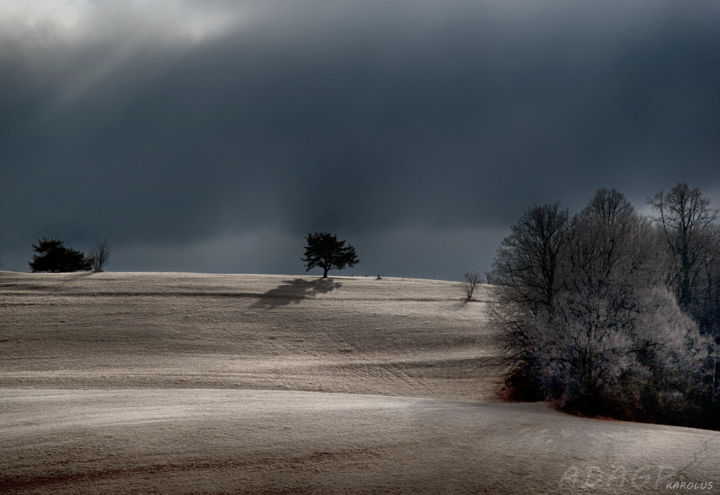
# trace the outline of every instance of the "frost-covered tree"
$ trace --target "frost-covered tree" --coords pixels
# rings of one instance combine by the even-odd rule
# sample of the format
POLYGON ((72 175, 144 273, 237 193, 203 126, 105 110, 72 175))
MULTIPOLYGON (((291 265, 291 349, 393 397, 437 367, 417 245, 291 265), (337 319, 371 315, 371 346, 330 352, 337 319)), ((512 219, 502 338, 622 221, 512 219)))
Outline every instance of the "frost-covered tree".
POLYGON ((568 240, 568 211, 560 208, 558 203, 536 205, 526 211, 517 223, 512 226, 510 235, 503 239, 487 281, 499 288, 494 295, 500 309, 494 313, 498 325, 502 328, 508 367, 507 381, 514 394, 519 398, 532 399, 542 398, 544 393, 539 383, 539 358, 543 355, 544 327, 542 323, 550 318, 554 311, 556 295, 562 284, 560 277, 561 266, 568 240))
POLYGON ((654 219, 663 248, 661 261, 667 286, 674 292, 681 308, 694 319, 703 334, 712 336, 709 346, 710 352, 704 364, 705 374, 703 391, 699 400, 705 403, 706 415, 715 419, 708 422, 717 426, 720 415, 720 393, 718 357, 720 342, 720 226, 718 222, 718 210, 712 207, 709 198, 698 188, 692 188, 685 183, 678 183, 668 192, 661 191, 648 201, 655 211, 654 219))
MULTIPOLYGON (((656 269, 653 230, 649 222, 637 214, 627 199, 616 190, 600 189, 586 207, 562 226, 562 243, 550 249, 548 229, 539 228, 547 217, 534 209, 525 214, 499 249, 490 279, 496 286, 498 305, 497 315, 509 361, 507 384, 520 398, 548 398, 568 409, 588 413, 600 413, 639 419, 667 418, 672 408, 700 387, 708 344, 701 337, 694 322, 681 312, 677 304, 664 287, 662 273, 656 269), (548 253, 555 253, 550 265, 548 253), (552 266, 552 272, 539 268, 552 266)), ((546 207, 544 212, 562 211, 546 207)))
POLYGON ((597 400, 630 364, 627 357, 632 341, 631 337, 640 308, 640 293, 649 287, 648 278, 644 273, 648 256, 647 235, 649 231, 647 223, 641 220, 625 197, 615 190, 600 189, 594 196, 586 208, 573 217, 562 274, 563 289, 555 307, 552 323, 563 330, 561 335, 563 359, 559 359, 558 366, 566 371, 567 380, 563 383, 553 383, 555 387, 562 385, 565 400, 587 410, 592 408, 597 400))
POLYGON ((678 183, 668 192, 660 191, 648 201, 656 213, 655 220, 661 230, 668 257, 668 267, 667 274, 668 282, 675 292, 682 310, 694 312, 696 305, 702 302, 701 288, 704 271, 711 261, 714 231, 713 224, 719 212, 711 208, 709 199, 697 188, 690 188, 687 183, 678 183))

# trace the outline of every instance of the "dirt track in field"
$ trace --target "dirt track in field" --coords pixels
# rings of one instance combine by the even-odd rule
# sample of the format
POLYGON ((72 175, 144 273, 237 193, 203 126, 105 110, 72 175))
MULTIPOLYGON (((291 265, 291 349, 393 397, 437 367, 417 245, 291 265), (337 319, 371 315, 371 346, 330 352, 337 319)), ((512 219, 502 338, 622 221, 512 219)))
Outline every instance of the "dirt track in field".
POLYGON ((499 378, 498 353, 487 317, 492 294, 482 286, 475 302, 462 305, 460 284, 429 280, 341 278, 324 281, 308 277, 256 275, 116 274, 29 275, 0 271, 0 491, 10 493, 524 493, 669 493, 667 482, 715 483, 710 493, 720 491, 720 432, 579 418, 555 412, 543 404, 503 404, 496 399, 499 378))

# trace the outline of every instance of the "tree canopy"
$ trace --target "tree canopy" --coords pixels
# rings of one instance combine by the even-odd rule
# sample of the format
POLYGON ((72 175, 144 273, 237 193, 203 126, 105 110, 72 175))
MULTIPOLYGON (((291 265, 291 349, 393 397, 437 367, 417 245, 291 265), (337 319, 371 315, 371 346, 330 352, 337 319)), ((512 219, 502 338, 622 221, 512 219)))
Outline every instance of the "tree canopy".
POLYGON ((70 272, 91 270, 92 266, 92 259, 88 258, 81 252, 64 246, 64 242, 57 239, 50 239, 42 237, 37 244, 33 244, 33 248, 36 253, 33 258, 29 263, 32 272, 70 272))
POLYGON ((668 195, 658 194, 651 203, 663 215, 654 224, 637 213, 624 195, 613 189, 599 189, 584 209, 571 216, 555 203, 531 207, 519 220, 500 246, 488 279, 495 285, 498 304, 495 317, 508 358, 506 381, 508 395, 528 399, 549 399, 568 410, 633 419, 718 427, 717 370, 713 341, 708 336, 716 327, 699 317, 706 314, 708 322, 716 322, 717 314, 710 309, 693 315, 691 303, 683 305, 684 296, 689 302, 707 300, 706 306, 713 306, 720 277, 714 264, 716 251, 709 234, 699 238, 716 217, 702 196, 681 183, 668 195), (698 256, 683 256, 683 247, 692 246, 698 256), (691 234, 698 236, 696 245, 691 244, 691 234), (687 258, 694 262, 687 271, 687 258), (696 231, 682 226, 693 225, 696 231))
POLYGON ((317 233, 308 233, 306 236, 306 243, 304 255, 301 259, 305 264, 307 272, 313 268, 318 267, 323 268, 323 278, 327 278, 329 270, 334 268, 340 270, 348 266, 353 266, 359 262, 354 246, 346 245, 346 241, 338 241, 335 234, 323 232, 317 233))

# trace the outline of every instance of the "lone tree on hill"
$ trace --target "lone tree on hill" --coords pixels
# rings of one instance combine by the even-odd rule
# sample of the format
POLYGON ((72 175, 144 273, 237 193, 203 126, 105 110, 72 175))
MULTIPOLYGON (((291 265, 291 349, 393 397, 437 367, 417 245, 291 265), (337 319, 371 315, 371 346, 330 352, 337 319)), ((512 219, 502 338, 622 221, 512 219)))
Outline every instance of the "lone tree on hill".
POLYGON ((463 288, 466 296, 465 300, 469 302, 473 299, 474 292, 478 284, 482 283, 482 275, 478 272, 472 271, 464 274, 463 288))
POLYGON ((32 272, 70 272, 91 270, 92 266, 92 259, 86 258, 82 252, 65 247, 63 241, 56 239, 49 239, 42 237, 37 244, 33 244, 33 248, 37 254, 35 254, 29 264, 32 272))
POLYGON ((93 272, 103 272, 105 266, 110 258, 111 252, 110 244, 106 239, 97 243, 92 254, 92 258, 90 258, 92 262, 92 268, 93 272))
POLYGON ((306 236, 306 243, 304 257, 300 259, 306 264, 306 272, 315 267, 321 267, 323 270, 323 278, 327 278, 328 271, 333 268, 340 270, 348 266, 353 266, 359 262, 354 247, 349 245, 345 246, 346 241, 338 241, 336 235, 324 232, 320 233, 308 233, 306 236))

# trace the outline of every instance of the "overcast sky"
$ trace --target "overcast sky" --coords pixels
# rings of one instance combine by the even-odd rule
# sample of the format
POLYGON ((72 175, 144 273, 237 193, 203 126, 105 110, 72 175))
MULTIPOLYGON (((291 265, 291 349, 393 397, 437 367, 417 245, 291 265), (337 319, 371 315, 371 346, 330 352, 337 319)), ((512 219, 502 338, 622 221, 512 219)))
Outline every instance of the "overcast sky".
POLYGON ((108 239, 114 250, 108 270, 300 273, 304 233, 329 230, 356 246, 361 263, 348 273, 459 279, 464 271, 488 269, 497 246, 513 222, 532 204, 554 201, 579 209, 599 187, 617 187, 641 210, 647 197, 682 180, 699 187, 720 204, 720 1, 608 0, 196 0, 0 0, 0 256, 4 269, 27 271, 33 242, 42 236, 62 238, 69 246, 88 251, 98 239, 108 239))

